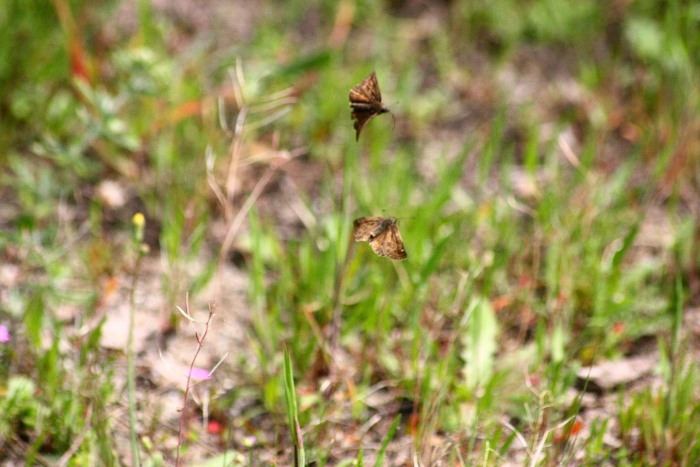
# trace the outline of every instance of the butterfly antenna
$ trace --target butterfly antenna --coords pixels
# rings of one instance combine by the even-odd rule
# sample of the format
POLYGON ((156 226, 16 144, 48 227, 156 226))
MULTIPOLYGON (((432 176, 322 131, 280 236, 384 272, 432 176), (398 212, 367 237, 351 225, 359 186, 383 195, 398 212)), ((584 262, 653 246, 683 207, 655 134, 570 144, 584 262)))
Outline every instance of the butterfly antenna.
POLYGON ((389 109, 389 112, 392 118, 393 124, 392 128, 392 132, 395 132, 395 128, 396 122, 394 114, 389 109))

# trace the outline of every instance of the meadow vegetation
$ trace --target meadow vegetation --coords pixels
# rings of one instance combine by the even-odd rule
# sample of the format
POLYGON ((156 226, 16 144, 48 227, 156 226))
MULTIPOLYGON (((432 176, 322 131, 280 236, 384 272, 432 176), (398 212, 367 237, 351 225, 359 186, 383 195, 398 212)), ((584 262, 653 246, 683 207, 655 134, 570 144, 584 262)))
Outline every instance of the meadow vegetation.
POLYGON ((698 218, 700 210, 700 4, 685 1, 445 0, 262 0, 258 2, 110 0, 6 0, 0 4, 0 453, 1 465, 175 465, 335 465, 455 466, 478 465, 700 465, 700 427, 698 218), (376 256, 367 244, 352 242, 353 220, 363 216, 397 217, 408 258, 402 262, 376 256), (355 140, 347 92, 375 69, 389 114, 375 117, 355 140), (175 360, 183 368, 173 380, 163 376, 175 360))

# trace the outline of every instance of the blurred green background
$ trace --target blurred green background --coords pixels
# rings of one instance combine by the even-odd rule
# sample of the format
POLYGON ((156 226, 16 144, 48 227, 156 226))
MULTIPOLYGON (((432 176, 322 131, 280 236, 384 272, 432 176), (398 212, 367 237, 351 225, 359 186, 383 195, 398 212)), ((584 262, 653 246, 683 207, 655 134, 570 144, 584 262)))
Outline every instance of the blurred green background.
POLYGON ((443 0, 137 1, 6 0, 0 4, 0 343, 0 457, 22 465, 136 465, 129 451, 129 429, 134 429, 144 465, 174 464, 185 379, 167 382, 159 375, 170 354, 191 362, 196 343, 190 326, 177 311, 188 291, 199 314, 215 302, 219 333, 203 342, 209 369, 228 351, 228 356, 190 403, 182 446, 185 465, 292 465, 293 419, 298 418, 307 462, 313 465, 700 465, 697 357, 700 326, 698 251, 700 123, 700 3, 687 1, 443 0), (409 259, 400 263, 376 256, 366 244, 351 242, 352 220, 362 216, 397 217, 409 259), (389 114, 372 119, 355 142, 347 92, 375 69, 389 114), (127 321, 111 320, 128 309, 135 288, 133 308, 153 320, 138 326, 136 372, 137 424, 127 418, 125 350, 109 338, 127 336, 127 321), (141 211, 147 219, 143 240, 132 238, 132 216, 141 211), (284 377, 286 345, 294 384, 284 377), (140 261, 140 240, 151 249, 140 261), (284 395, 296 390, 298 407, 284 395))

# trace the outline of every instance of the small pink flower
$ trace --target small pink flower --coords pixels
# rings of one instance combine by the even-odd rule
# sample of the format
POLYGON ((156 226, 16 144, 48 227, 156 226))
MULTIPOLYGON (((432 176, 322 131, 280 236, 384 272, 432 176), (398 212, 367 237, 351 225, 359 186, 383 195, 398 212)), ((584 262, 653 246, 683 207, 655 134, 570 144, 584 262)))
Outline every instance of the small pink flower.
POLYGON ((195 367, 191 369, 190 377, 196 381, 200 381, 204 380, 209 379, 211 378, 211 374, 206 370, 199 368, 195 367))
POLYGON ((3 325, 0 325, 0 343, 4 343, 9 341, 10 339, 10 335, 9 331, 7 327, 3 325))
POLYGON ((223 426, 218 421, 214 420, 210 420, 207 427, 208 432, 212 434, 220 434, 223 430, 223 426))

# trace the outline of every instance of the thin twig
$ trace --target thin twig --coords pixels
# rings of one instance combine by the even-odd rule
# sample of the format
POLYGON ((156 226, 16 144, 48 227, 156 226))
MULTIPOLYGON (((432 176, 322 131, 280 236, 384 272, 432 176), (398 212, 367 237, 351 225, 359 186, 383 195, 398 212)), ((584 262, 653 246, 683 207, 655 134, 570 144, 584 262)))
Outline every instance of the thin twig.
POLYGON ((584 168, 566 140, 562 135, 558 135, 558 141, 560 148, 567 159, 570 163, 584 175, 589 182, 592 181, 592 177, 590 173, 584 168))
POLYGON ((235 192, 236 180, 236 176, 243 140, 243 132, 245 125, 245 120, 249 109, 245 97, 245 84, 242 72, 240 60, 236 61, 236 73, 234 74, 232 70, 229 70, 232 80, 236 102, 239 109, 230 150, 231 154, 231 159, 225 186, 226 188, 226 198, 228 201, 224 207, 225 211, 225 217, 228 221, 231 215, 230 208, 233 204, 233 197, 235 192))
POLYGON ((279 107, 288 106, 296 103, 297 101, 296 97, 285 97, 285 98, 273 100, 266 102, 259 101, 259 102, 251 107, 249 113, 252 114, 263 112, 266 112, 278 109, 279 107))
MULTIPOLYGON (((239 163, 241 150, 243 141, 243 132, 245 119, 248 111, 248 106, 243 106, 240 110, 236 123, 233 141, 231 147, 231 161, 229 165, 229 170, 226 182, 226 193, 228 202, 227 207, 232 206, 236 185, 236 176, 239 163)), ((230 210, 228 214, 230 217, 230 210)))
MULTIPOLYGON (((191 361, 189 370, 187 377, 186 387, 183 400, 183 405, 181 412, 180 423, 178 433, 178 441, 176 461, 176 466, 180 466, 180 453, 187 409, 187 403, 191 386, 192 371, 194 367, 197 357, 203 346, 204 340, 209 330, 209 326, 214 315, 214 308, 211 304, 209 307, 209 315, 205 325, 204 331, 201 336, 198 331, 195 331, 195 337, 197 341, 197 348, 191 361)), ((185 311, 187 315, 191 316, 189 305, 189 292, 186 295, 186 304, 185 311)))
POLYGON ((267 125, 271 123, 280 118, 291 111, 291 107, 288 106, 283 108, 271 115, 259 121, 249 124, 248 129, 251 130, 255 130, 267 125))
POLYGON ((212 190, 217 198, 219 202, 224 209, 225 212, 228 207, 228 203, 226 201, 226 196, 221 190, 216 180, 214 172, 215 155, 210 145, 206 150, 205 159, 206 163, 207 179, 209 185, 212 190))
POLYGON ((525 449, 529 456, 530 454, 529 447, 527 441, 521 433, 511 424, 507 421, 502 419, 501 423, 513 432, 521 443, 525 449))
POLYGON ((290 153, 285 157, 272 162, 266 171, 256 184, 253 190, 248 197, 246 201, 230 224, 223 242, 220 255, 220 261, 224 259, 231 246, 236 235, 248 213, 277 169, 285 164, 290 160, 304 153, 307 149, 301 148, 290 153))

